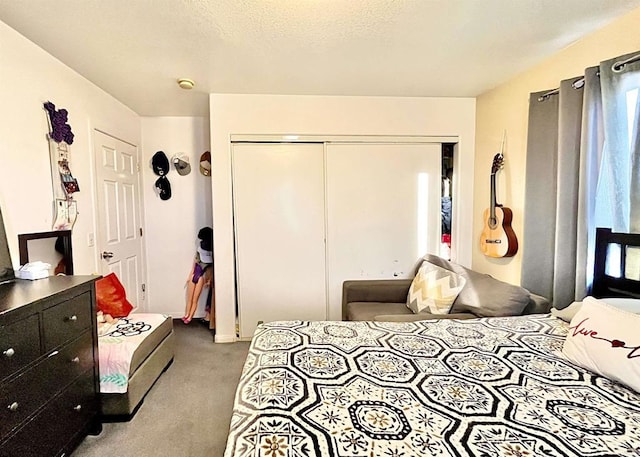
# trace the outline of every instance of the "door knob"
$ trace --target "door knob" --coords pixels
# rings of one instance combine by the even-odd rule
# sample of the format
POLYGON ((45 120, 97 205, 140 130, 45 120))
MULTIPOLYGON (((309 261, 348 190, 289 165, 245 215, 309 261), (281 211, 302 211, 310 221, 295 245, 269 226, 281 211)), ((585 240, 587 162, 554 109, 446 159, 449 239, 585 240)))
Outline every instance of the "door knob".
POLYGON ((102 258, 106 260, 110 259, 115 255, 111 252, 105 251, 103 251, 102 255, 101 253, 102 258))

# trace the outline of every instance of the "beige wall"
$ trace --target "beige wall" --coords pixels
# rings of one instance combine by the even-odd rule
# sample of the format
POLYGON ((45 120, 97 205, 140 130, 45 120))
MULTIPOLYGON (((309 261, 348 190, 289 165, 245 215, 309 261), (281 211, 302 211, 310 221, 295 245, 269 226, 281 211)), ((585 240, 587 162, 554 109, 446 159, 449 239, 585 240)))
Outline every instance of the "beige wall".
MULTIPOLYGON (((489 205, 490 181, 490 171, 493 155, 499 151, 503 132, 507 132, 507 142, 505 150, 505 167, 498 175, 498 201, 511 209, 514 214, 513 227, 520 242, 522 242, 528 109, 529 93, 558 87, 561 80, 581 75, 586 67, 597 65, 601 61, 620 55, 640 50, 640 8, 572 45, 528 71, 477 98, 476 126, 475 183, 473 222, 474 247, 472 261, 473 268, 512 283, 519 284, 523 243, 514 258, 496 259, 485 257, 479 250, 479 238, 483 228, 482 211, 489 205)), ((545 177, 540 177, 540 185, 546 185, 545 177)))

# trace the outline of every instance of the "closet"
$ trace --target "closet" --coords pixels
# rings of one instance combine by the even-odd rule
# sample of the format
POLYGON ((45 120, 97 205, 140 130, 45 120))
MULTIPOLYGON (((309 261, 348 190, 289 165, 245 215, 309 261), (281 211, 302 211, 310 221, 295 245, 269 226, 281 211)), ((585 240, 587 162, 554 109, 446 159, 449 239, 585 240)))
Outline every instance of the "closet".
POLYGON ((345 279, 373 279, 409 277, 418 258, 426 252, 438 253, 441 233, 441 184, 442 152, 441 143, 399 139, 393 142, 351 141, 322 141, 310 143, 245 142, 232 144, 232 162, 238 320, 240 338, 250 338, 259 321, 340 319, 342 284, 345 279))
POLYGON ((234 144, 233 149, 233 187, 238 313, 241 338, 251 337, 258 322, 287 319, 323 320, 327 318, 326 302, 324 181, 323 144, 274 144, 234 144))

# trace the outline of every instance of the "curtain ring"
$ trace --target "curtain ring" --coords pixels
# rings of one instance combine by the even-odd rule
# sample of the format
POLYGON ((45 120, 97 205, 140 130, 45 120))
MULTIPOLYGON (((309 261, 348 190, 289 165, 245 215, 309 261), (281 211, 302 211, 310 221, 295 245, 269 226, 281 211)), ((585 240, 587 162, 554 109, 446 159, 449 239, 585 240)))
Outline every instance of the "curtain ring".
POLYGON ((613 64, 611 68, 614 73, 621 73, 626 65, 627 64, 623 61, 618 61, 613 64))
POLYGON ((613 64, 611 68, 613 72, 618 73, 622 72, 627 64, 632 63, 639 61, 640 61, 640 54, 637 54, 627 59, 622 61, 618 61, 613 64))
POLYGON ((548 99, 553 95, 557 95, 559 92, 559 88, 558 88, 551 90, 542 95, 538 97, 537 101, 540 102, 546 101, 548 99))

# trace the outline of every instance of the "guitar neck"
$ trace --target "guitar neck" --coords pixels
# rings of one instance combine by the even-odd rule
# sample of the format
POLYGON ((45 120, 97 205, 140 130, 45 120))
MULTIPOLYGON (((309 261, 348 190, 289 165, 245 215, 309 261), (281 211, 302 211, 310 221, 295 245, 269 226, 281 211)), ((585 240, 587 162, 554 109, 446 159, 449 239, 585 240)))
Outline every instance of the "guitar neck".
POLYGON ((490 182, 490 216, 494 221, 495 219, 495 209, 497 205, 496 198, 496 175, 495 173, 491 173, 490 182))

